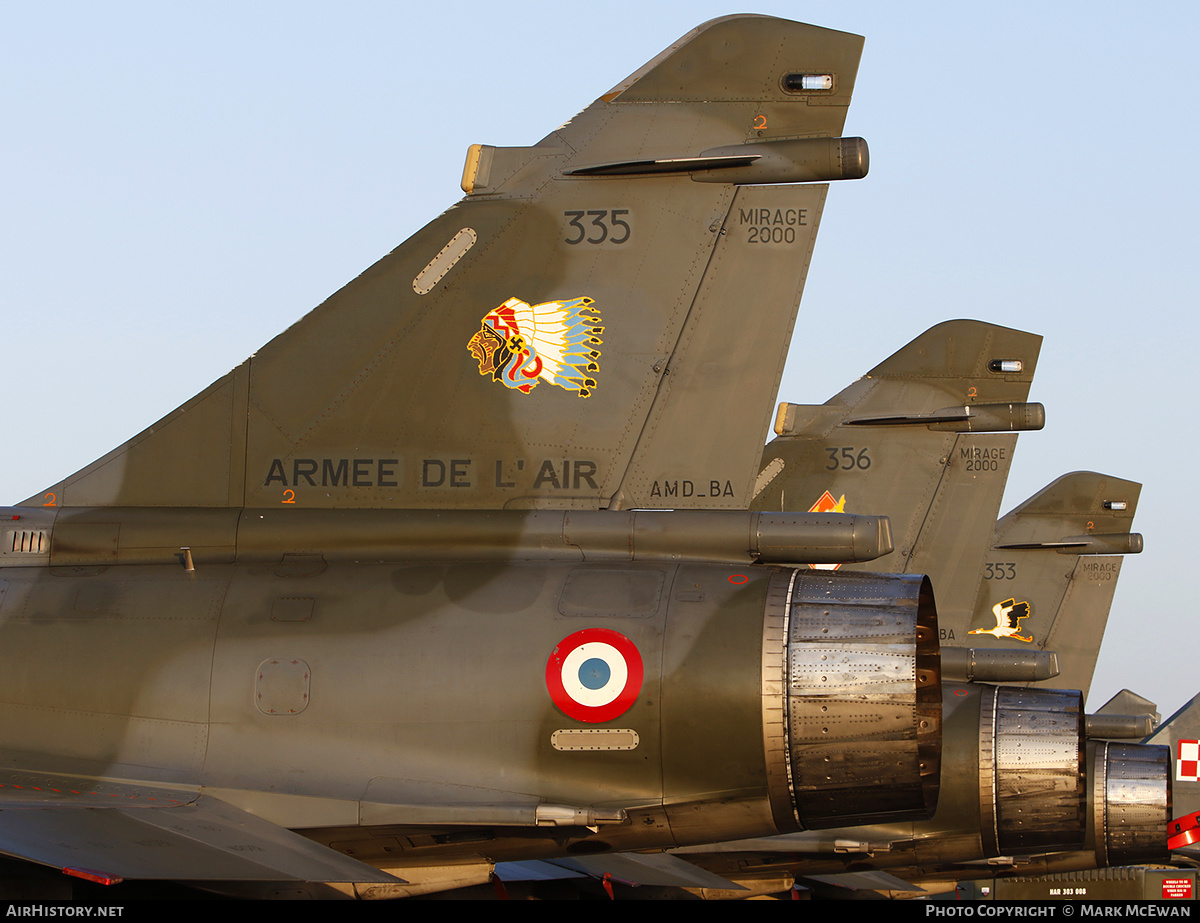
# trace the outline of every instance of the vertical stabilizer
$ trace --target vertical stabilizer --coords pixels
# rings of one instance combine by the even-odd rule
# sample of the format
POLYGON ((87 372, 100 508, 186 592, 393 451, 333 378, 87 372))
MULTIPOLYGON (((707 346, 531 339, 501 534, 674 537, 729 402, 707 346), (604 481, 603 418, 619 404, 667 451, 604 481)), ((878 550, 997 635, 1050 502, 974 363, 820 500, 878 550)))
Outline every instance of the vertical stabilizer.
MULTIPOLYGON (((865 569, 928 573, 937 593, 940 625, 966 622, 974 602, 979 568, 999 508, 1018 430, 1042 428, 1042 405, 1026 403, 1042 340, 1041 336, 972 320, 945 321, 927 331, 822 405, 781 404, 776 421, 777 437, 765 448, 753 510, 869 512, 891 518, 896 551, 865 569)), ((960 643, 942 632, 944 643, 960 643)))
POLYGON ((1096 710, 1095 714, 1124 716, 1131 715, 1149 715, 1156 729, 1161 723, 1161 716, 1156 703, 1128 689, 1123 689, 1096 710))
POLYGON ((1170 747, 1172 774, 1173 819, 1168 826, 1168 845, 1172 852, 1177 852, 1194 862, 1200 859, 1200 694, 1190 700, 1162 724, 1145 742, 1170 747))
POLYGON ((745 508, 826 196, 824 181, 865 175, 868 155, 861 139, 840 139, 863 42, 858 36, 762 16, 731 16, 705 23, 531 148, 471 147, 463 179, 466 197, 195 398, 108 455, 46 490, 57 506, 416 508, 745 508))
POLYGON ((958 644, 985 649, 1000 647, 1056 651, 1061 672, 1052 681, 1053 686, 1088 691, 1121 568, 1123 554, 1141 552, 1142 536, 1130 531, 1142 485, 1138 483, 1092 472, 1076 472, 1060 477, 999 520, 984 566, 979 592, 968 636, 958 644))

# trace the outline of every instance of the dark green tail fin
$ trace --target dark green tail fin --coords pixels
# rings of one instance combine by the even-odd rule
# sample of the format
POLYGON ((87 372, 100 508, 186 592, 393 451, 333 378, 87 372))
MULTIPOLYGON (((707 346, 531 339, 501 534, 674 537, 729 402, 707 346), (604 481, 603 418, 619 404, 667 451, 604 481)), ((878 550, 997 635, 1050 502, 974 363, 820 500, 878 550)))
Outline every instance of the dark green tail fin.
MULTIPOLYGON (((211 387, 105 457, 26 502, 63 506, 499 508, 746 508, 826 193, 825 185, 794 185, 865 175, 868 157, 861 139, 840 139, 862 46, 861 37, 766 17, 733 15, 699 27, 536 145, 520 148, 471 147, 463 180, 466 197, 211 387)), ((567 67, 558 79, 578 79, 581 69, 567 67)))
POLYGON ((1200 694, 1190 700, 1162 724, 1145 743, 1169 746, 1172 766, 1173 821, 1168 825, 1168 843, 1173 852, 1180 852, 1193 861, 1200 859, 1200 694))
MULTIPOLYGON (((890 516, 896 550, 865 569, 929 573, 937 594, 940 625, 966 624, 974 602, 977 575, 1001 501, 1018 429, 1040 429, 1044 415, 1041 405, 1026 403, 1042 337, 973 320, 955 320, 932 327, 823 405, 781 404, 776 422, 777 437, 766 448, 753 509, 804 511, 825 509, 890 516)), ((943 632, 944 643, 963 643, 943 632)))
POLYGON ((995 536, 986 558, 969 637, 956 643, 976 648, 1015 647, 1057 651, 1060 673, 1050 683, 1057 687, 1088 691, 1120 571, 1123 554, 1141 551, 1142 535, 1129 532, 1142 486, 1138 483, 1091 472, 1075 472, 1059 478, 1004 516, 995 526, 995 536), (1021 622, 1017 636, 1005 636, 996 608, 1011 600, 1027 604, 1029 616, 1021 622))

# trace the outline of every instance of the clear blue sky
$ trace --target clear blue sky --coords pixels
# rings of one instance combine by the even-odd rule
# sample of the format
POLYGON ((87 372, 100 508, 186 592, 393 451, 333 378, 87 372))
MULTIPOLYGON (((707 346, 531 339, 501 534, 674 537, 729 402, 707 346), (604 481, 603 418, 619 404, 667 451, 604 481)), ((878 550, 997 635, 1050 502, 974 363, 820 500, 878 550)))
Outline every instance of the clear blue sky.
MULTIPOLYGON (((700 21, 740 10, 707 1, 614 3, 599 5, 458 2, 423 10, 401 3, 5 3, 0 45, 3 193, 0 317, 5 355, 5 450, 0 458, 0 501, 16 502, 101 455, 199 391, 454 201, 468 144, 532 144, 700 21)), ((1195 372, 1200 346, 1194 307, 1200 207, 1197 176, 1200 7, 1190 4, 849 2, 835 4, 759 3, 753 10, 862 34, 868 38, 846 132, 869 139, 871 176, 832 188, 780 398, 819 403, 931 324, 971 316, 1046 336, 1032 398, 1047 404, 1047 430, 1021 436, 1005 509, 1067 470, 1092 469, 1145 482, 1136 527, 1146 534, 1146 552, 1127 559, 1089 706, 1128 685, 1171 711, 1198 690, 1190 656, 1199 636, 1188 568, 1198 499, 1195 372)))

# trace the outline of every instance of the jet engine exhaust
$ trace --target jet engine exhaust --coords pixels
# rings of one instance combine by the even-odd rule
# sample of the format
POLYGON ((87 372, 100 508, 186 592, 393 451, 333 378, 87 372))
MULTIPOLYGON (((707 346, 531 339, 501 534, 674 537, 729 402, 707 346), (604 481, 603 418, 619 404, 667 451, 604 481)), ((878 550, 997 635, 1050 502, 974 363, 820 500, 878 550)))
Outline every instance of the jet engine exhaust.
POLYGON ((764 695, 764 719, 773 810, 781 830, 928 818, 936 808, 940 774, 941 730, 941 693, 936 610, 929 581, 923 576, 791 570, 776 572, 768 593, 767 627, 764 642, 764 691, 786 689, 786 695, 764 695), (785 799, 779 788, 788 780, 792 797, 785 799))
POLYGON ((991 847, 989 855, 1027 852, 1059 848, 1077 848, 1083 833, 1083 816, 1086 800, 1084 786, 1084 716, 1081 692, 1002 686, 985 689, 981 698, 979 728, 979 772, 984 844, 991 847))
POLYGON ((1095 849, 1097 864, 1101 867, 1167 861, 1164 831, 1172 815, 1170 751, 1168 747, 1100 741, 1088 743, 1092 787, 1089 802, 1092 812, 1088 828, 1088 849, 1095 849))

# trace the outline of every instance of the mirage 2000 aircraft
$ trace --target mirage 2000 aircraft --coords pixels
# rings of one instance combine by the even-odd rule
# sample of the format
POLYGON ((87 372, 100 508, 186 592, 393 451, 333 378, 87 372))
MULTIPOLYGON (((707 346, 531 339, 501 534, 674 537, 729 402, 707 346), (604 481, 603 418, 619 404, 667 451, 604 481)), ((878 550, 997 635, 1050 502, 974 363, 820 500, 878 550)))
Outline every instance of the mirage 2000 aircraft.
POLYGON ((827 189, 823 182, 866 174, 866 143, 841 136, 863 39, 766 17, 732 16, 702 25, 532 147, 472 146, 462 181, 466 197, 211 387, 107 455, 6 512, 0 574, 0 853, 94 880, 177 879, 204 882, 356 882, 360 894, 398 896, 487 879, 494 859, 663 847, 824 826, 928 816, 936 802, 941 729, 937 626, 927 579, 827 572, 797 565, 868 560, 892 550, 885 518, 745 511, 827 189), (822 699, 827 683, 844 684, 868 661, 881 676, 849 698, 822 699))
MULTIPOLYGON (((1018 432, 1043 427, 1042 405, 1026 403, 1042 338, 973 320, 939 323, 821 406, 780 405, 775 438, 765 449, 755 509, 868 509, 891 517, 898 550, 877 563, 883 569, 927 572, 937 590, 943 665, 943 773, 937 814, 929 820, 800 833, 769 840, 679 851, 708 870, 736 878, 754 867, 762 878, 794 870, 813 885, 905 891, 915 887, 879 879, 881 871, 932 888, 987 868, 1053 865, 1058 870, 1163 859, 1162 827, 1171 814, 1167 754, 1163 747, 1088 740, 1098 722, 1082 710, 1119 571, 1120 554, 1141 551, 1141 535, 1129 532, 1141 485, 1087 471, 1064 475, 995 523, 1018 432), (1036 686, 989 685, 971 679, 1036 686)), ((1135 716, 1105 717, 1102 728, 1138 739, 1148 733, 1135 716)))
POLYGON ((973 609, 988 540, 1000 507, 1019 432, 1041 430, 1045 420, 1045 407, 1028 401, 1042 340, 1039 335, 974 320, 944 321, 921 334, 821 405, 780 404, 775 422, 776 437, 765 447, 751 510, 869 511, 890 517, 896 549, 870 565, 873 570, 929 574, 937 593, 940 637, 943 646, 963 643, 947 625, 967 621, 973 609))
POLYGON ((1083 704, 1120 569, 1118 553, 1141 550, 1141 536, 1129 532, 1141 485, 1089 472, 1066 474, 995 522, 1019 431, 1042 428, 1042 405, 1027 403, 1042 338, 1032 334, 971 320, 955 320, 926 331, 822 405, 780 404, 775 438, 765 449, 752 510, 866 510, 889 515, 898 549, 869 565, 809 565, 854 570, 864 566, 929 574, 937 591, 944 678, 942 776, 937 813, 931 819, 823 830, 680 849, 668 856, 590 856, 497 867, 497 876, 510 883, 548 872, 605 877, 613 897, 645 896, 644 885, 678 885, 717 899, 788 890, 796 876, 821 896, 848 895, 862 890, 912 893, 953 888, 955 880, 1002 869, 1076 869, 1165 858, 1164 826, 1171 815, 1166 748, 1088 739, 1093 736, 1143 738, 1148 724, 1129 711, 1084 717, 1083 704), (993 609, 1014 610, 1022 605, 1018 637, 993 635, 993 609), (684 883, 695 868, 725 878, 726 884, 684 883), (637 882, 638 891, 620 891, 620 882, 637 882))
POLYGON ((890 517, 896 550, 869 565, 870 569, 928 574, 936 590, 944 679, 1039 683, 1087 693, 1124 554, 1141 552, 1142 536, 1130 531, 1141 484, 1089 471, 1063 475, 996 522, 1019 432, 1043 428, 1045 408, 1027 401, 1041 343, 1037 335, 972 320, 954 320, 933 326, 822 405, 781 404, 775 422, 777 437, 766 447, 751 509, 867 512, 890 517))

